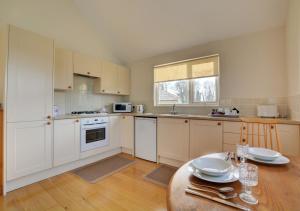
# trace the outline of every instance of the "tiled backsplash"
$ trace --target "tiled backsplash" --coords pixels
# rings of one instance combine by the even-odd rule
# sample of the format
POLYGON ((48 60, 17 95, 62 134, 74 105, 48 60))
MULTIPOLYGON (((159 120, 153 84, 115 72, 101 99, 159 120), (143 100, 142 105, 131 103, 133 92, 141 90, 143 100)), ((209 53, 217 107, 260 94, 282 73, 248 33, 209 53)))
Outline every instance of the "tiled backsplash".
POLYGON ((73 91, 55 91, 54 96, 54 104, 59 107, 59 114, 68 114, 73 111, 88 110, 98 110, 103 107, 106 107, 110 113, 112 107, 112 103, 117 102, 125 101, 125 97, 113 95, 94 94, 94 80, 96 79, 75 75, 74 78, 73 91))
MULTIPOLYGON (((283 97, 279 97, 277 98, 224 98, 220 100, 220 107, 229 107, 233 106, 237 108, 240 112, 240 115, 247 116, 256 116, 257 112, 257 105, 262 104, 277 104, 278 106, 279 113, 281 117, 287 117, 288 115, 288 111, 287 98, 283 97)), ((217 107, 205 106, 201 107, 201 106, 188 107, 182 106, 177 106, 176 111, 180 113, 186 113, 193 114, 206 115, 210 113, 212 109, 217 107)), ((154 107, 153 110, 154 113, 166 113, 170 112, 170 107, 154 107)), ((147 110, 147 112, 152 112, 148 110, 147 110)))

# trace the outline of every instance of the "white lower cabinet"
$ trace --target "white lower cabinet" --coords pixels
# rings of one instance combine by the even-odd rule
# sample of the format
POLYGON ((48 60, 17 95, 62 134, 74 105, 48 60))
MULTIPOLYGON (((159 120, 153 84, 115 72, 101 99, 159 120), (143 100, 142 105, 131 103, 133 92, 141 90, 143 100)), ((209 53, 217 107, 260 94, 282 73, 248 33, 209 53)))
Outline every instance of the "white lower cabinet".
POLYGON ((121 116, 120 125, 120 134, 122 151, 133 155, 134 153, 134 117, 132 116, 121 116))
POLYGON ((120 147, 121 147, 120 130, 120 125, 121 117, 119 116, 110 116, 109 119, 109 142, 110 142, 109 146, 110 149, 114 149, 120 147))
POLYGON ((52 167, 52 127, 51 122, 41 121, 37 121, 33 122, 7 123, 7 180, 9 181, 15 179, 41 171, 52 167))
POLYGON ((57 166, 71 162, 79 159, 80 147, 80 123, 78 119, 66 119, 62 120, 55 120, 54 123, 54 143, 53 150, 54 148, 53 156, 54 154, 53 161, 53 166, 57 166))
POLYGON ((280 124, 277 126, 278 132, 278 134, 281 142, 282 148, 282 153, 286 155, 299 156, 300 154, 300 146, 299 129, 299 125, 292 125, 280 124))
POLYGON ((222 122, 215 121, 195 120, 191 120, 190 123, 190 159, 193 159, 202 155, 203 155, 216 152, 222 152, 222 133, 223 131, 222 126, 222 122))
MULTIPOLYGON (((158 154, 159 162, 163 162, 162 159, 168 159, 177 161, 182 163, 189 160, 189 120, 185 119, 165 118, 158 118, 157 123, 157 134, 158 154)), ((171 163, 166 163, 169 164, 171 163)))
MULTIPOLYGON (((278 134, 282 147, 281 151, 284 155, 288 155, 299 156, 300 154, 300 142, 299 125, 279 124, 277 126, 278 132, 277 130, 278 134)), ((239 122, 234 122, 224 121, 223 124, 224 124, 223 145, 223 151, 234 151, 236 150, 236 146, 240 141, 240 133, 241 123, 239 122)), ((257 147, 258 140, 258 136, 256 131, 254 131, 253 141, 255 147, 256 145, 257 147)), ((252 135, 249 135, 248 138, 249 142, 252 143, 252 135)), ((260 132, 261 136, 260 135, 260 140, 263 140, 263 132, 260 132)), ((273 130, 273 141, 275 141, 275 133, 273 130)))

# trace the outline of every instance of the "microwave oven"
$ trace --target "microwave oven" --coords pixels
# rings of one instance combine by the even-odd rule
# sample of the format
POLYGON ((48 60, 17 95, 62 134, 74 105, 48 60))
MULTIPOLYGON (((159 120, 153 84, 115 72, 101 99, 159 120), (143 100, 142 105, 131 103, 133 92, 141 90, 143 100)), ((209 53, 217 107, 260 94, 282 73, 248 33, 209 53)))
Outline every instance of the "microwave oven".
POLYGON ((126 102, 122 102, 120 103, 114 103, 113 106, 113 112, 116 113, 128 113, 133 111, 132 103, 126 102))

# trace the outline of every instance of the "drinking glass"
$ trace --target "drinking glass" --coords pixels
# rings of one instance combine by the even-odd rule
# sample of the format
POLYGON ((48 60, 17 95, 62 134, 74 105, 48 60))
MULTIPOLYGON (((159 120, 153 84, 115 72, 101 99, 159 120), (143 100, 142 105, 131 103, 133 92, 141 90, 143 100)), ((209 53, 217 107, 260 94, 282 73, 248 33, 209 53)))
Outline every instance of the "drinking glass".
POLYGON ((239 167, 239 180, 243 186, 243 192, 239 194, 240 199, 245 202, 251 204, 256 204, 259 202, 258 201, 252 194, 252 187, 257 185, 258 183, 258 167, 252 164, 246 163, 241 163, 239 167))
POLYGON ((237 144, 237 148, 236 151, 237 149, 236 155, 237 157, 241 157, 240 158, 241 163, 245 163, 246 161, 246 157, 248 153, 249 146, 248 144, 240 145, 242 144, 237 144))

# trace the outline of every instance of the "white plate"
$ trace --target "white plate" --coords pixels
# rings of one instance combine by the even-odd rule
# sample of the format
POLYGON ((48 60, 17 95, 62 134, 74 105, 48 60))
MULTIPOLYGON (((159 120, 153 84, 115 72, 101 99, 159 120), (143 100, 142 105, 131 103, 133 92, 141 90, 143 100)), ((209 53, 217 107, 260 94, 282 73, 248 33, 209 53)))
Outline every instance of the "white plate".
POLYGON ((287 157, 283 156, 282 155, 277 158, 276 159, 271 161, 263 160, 256 158, 253 156, 249 154, 245 157, 248 159, 256 162, 267 164, 278 165, 288 164, 290 161, 287 157))
POLYGON ((196 169, 191 165, 190 164, 189 169, 193 174, 194 176, 198 178, 209 182, 218 183, 231 183, 237 181, 239 178, 239 173, 238 168, 234 167, 232 167, 232 168, 229 172, 224 175, 216 177, 217 176, 210 176, 202 173, 198 170, 196 169))
POLYGON ((230 164, 223 159, 219 158, 205 157, 200 157, 198 158, 193 160, 192 162, 192 166, 200 172, 207 175, 214 176, 221 176, 226 174, 230 169, 231 168, 231 164, 230 164))
POLYGON ((281 156, 281 154, 279 152, 272 150, 264 148, 256 147, 250 147, 248 153, 254 157, 257 158, 261 160, 271 161, 276 159, 277 158, 281 156))

